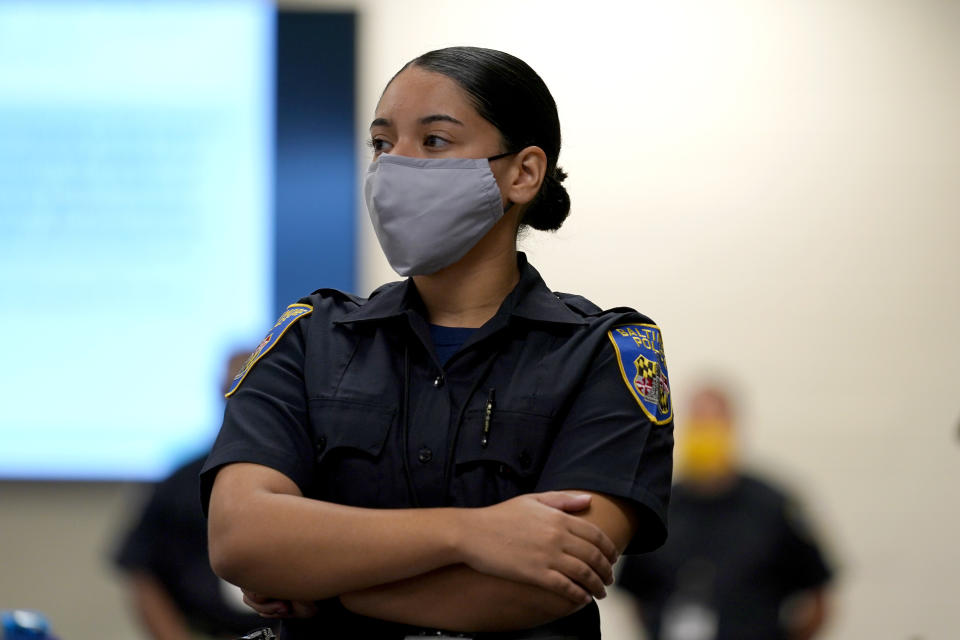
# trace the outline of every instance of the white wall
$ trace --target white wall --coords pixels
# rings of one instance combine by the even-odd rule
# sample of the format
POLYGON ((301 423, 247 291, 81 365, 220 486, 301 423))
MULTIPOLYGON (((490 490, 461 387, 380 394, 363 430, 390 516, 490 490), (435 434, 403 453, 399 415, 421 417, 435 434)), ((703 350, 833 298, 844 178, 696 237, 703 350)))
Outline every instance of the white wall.
MULTIPOLYGON (((461 43, 499 48, 523 58, 541 74, 557 99, 565 138, 560 164, 568 171, 573 210, 567 225, 553 236, 533 232, 523 244, 551 287, 584 294, 603 306, 633 305, 663 326, 680 420, 686 391, 704 371, 728 374, 743 392, 751 455, 800 488, 840 563, 836 613, 828 638, 954 638, 960 617, 954 602, 960 590, 960 467, 957 426, 960 415, 960 342, 954 332, 960 322, 960 3, 944 1, 697 1, 612 3, 380 1, 356 2, 361 9, 359 145, 383 85, 404 62, 429 49, 461 43)), ((363 289, 395 277, 382 258, 361 209, 363 289)), ((617 628, 608 637, 628 637, 629 630, 617 628)))

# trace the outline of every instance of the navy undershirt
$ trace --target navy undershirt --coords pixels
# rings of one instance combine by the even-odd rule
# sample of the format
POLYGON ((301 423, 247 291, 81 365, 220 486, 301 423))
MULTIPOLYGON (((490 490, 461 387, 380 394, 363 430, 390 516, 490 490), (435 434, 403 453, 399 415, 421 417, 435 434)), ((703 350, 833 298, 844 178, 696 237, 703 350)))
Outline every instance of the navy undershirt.
POLYGON ((466 341, 477 329, 473 328, 453 327, 448 327, 431 324, 429 328, 436 352, 441 364, 445 365, 452 355, 457 352, 466 341))

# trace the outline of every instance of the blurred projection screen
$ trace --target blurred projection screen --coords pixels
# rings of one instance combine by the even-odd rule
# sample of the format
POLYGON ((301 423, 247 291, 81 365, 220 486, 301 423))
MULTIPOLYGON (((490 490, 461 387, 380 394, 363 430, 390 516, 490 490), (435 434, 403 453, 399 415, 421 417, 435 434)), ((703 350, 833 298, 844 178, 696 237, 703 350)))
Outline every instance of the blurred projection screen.
POLYGON ((272 195, 274 7, 261 2, 5 2, 0 5, 0 334, 4 335, 0 372, 0 478, 85 479, 152 479, 169 470, 171 463, 211 443, 222 411, 218 385, 229 350, 257 344, 271 321, 273 276, 271 207, 272 195))

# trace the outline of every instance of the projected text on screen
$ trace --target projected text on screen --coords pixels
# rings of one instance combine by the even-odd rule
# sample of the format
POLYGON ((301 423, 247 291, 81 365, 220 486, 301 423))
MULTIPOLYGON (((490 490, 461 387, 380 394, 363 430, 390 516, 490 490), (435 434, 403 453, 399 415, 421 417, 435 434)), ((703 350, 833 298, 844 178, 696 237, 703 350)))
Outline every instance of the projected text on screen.
POLYGON ((0 379, 0 477, 73 478, 156 478, 177 461, 211 443, 222 410, 218 385, 229 349, 256 342, 270 321, 272 271, 270 249, 273 10, 261 2, 188 3, 11 3, 0 4, 0 332, 6 337, 0 379))

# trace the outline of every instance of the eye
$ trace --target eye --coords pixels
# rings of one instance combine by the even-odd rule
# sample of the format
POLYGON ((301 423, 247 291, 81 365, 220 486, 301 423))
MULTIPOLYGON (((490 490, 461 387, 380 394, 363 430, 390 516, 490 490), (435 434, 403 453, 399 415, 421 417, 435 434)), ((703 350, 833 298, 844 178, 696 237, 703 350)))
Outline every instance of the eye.
POLYGON ((451 141, 434 134, 426 135, 423 142, 424 147, 436 149, 442 149, 449 145, 451 141))
POLYGON ((379 138, 373 138, 368 140, 367 141, 367 146, 373 150, 373 154, 377 155, 384 152, 388 152, 392 145, 386 140, 379 138))

